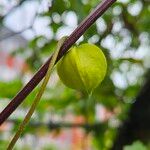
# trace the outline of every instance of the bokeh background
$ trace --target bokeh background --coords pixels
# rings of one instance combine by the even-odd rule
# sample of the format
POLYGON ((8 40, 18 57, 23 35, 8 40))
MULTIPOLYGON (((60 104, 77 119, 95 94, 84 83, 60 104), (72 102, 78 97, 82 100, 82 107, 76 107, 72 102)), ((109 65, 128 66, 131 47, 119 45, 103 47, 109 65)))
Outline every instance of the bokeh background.
MULTIPOLYGON (((77 44, 87 42, 95 44, 101 48, 107 57, 108 67, 107 75, 102 83, 93 93, 90 103, 90 108, 87 104, 88 98, 81 91, 77 91, 67 88, 59 79, 56 70, 54 70, 50 81, 39 105, 24 133, 15 146, 15 150, 109 150, 146 150, 150 149, 150 4, 150 0, 118 0, 103 16, 96 21, 77 42, 77 44)), ((5 107, 21 88, 31 79, 33 75, 47 59, 53 51, 58 40, 65 35, 70 35, 82 20, 99 4, 100 0, 0 0, 0 112, 5 107)), ((38 90, 38 86, 25 100, 4 124, 0 126, 0 150, 5 150, 7 145, 19 126, 30 106, 38 90)))

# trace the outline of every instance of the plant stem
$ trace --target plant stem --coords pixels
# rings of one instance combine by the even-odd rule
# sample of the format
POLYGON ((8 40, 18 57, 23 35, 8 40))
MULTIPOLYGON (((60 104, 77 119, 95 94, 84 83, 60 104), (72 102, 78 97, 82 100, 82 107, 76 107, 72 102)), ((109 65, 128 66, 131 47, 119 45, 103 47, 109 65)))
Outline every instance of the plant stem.
MULTIPOLYGON (((57 61, 64 55, 73 44, 77 41, 92 24, 108 9, 116 0, 103 0, 95 9, 95 10, 90 13, 80 24, 68 38, 64 43, 61 48, 57 58, 57 61)), ((6 107, 0 114, 0 126, 13 112, 23 101, 32 91, 44 77, 46 73, 50 62, 52 57, 50 57, 47 61, 32 78, 20 92, 16 95, 6 107)))
POLYGON ((34 100, 32 105, 20 126, 12 140, 9 145, 7 149, 8 150, 12 150, 15 144, 19 138, 23 131, 25 127, 28 123, 37 106, 40 101, 41 98, 45 90, 47 84, 49 80, 50 76, 52 72, 53 67, 57 58, 59 51, 62 45, 66 38, 67 37, 64 37, 58 42, 57 47, 52 58, 51 63, 50 61, 49 67, 43 82, 42 83, 42 84, 39 91, 34 100))

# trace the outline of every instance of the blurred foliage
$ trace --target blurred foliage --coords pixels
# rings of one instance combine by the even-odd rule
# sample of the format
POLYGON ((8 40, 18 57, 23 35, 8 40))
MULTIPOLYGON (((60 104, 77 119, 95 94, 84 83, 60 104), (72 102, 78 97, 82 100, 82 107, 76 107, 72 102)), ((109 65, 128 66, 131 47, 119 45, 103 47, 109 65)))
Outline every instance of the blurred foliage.
POLYGON ((18 91, 18 89, 19 91, 22 86, 22 84, 21 80, 14 80, 10 82, 6 82, 0 81, 0 92, 1 90, 0 94, 0 98, 12 98, 18 91))
MULTIPOLYGON (((91 107, 87 110, 88 97, 79 91, 75 91, 64 86, 58 78, 54 70, 52 79, 49 86, 48 86, 40 103, 36 111, 36 113, 31 122, 35 120, 38 121, 43 122, 51 120, 53 114, 60 116, 60 118, 70 113, 76 116, 82 116, 87 117, 87 112, 93 123, 97 121, 101 116, 96 116, 96 106, 97 104, 104 107, 109 112, 113 115, 114 120, 119 124, 128 117, 127 114, 145 78, 145 74, 148 69, 146 61, 149 55, 145 48, 150 47, 150 20, 149 18, 150 14, 149 1, 143 0, 134 0, 122 1, 120 0, 113 5, 103 16, 96 21, 96 23, 89 28, 78 43, 90 42, 95 44, 101 48, 107 57, 108 65, 108 72, 102 84, 93 92, 92 99, 91 107), (143 56, 140 49, 141 49, 143 49, 143 56)), ((25 71, 20 79, 14 79, 13 81, 9 82, 0 81, 0 99, 4 98, 11 99, 19 90, 24 85, 23 80, 27 73, 35 73, 50 55, 55 47, 57 42, 60 37, 56 37, 62 28, 67 28, 72 31, 78 25, 70 26, 68 20, 65 19, 71 14, 72 20, 77 20, 77 24, 79 24, 99 2, 99 0, 54 0, 51 7, 46 11, 39 13, 38 17, 49 19, 49 27, 53 33, 51 39, 43 35, 38 35, 29 41, 27 47, 18 49, 12 52, 13 56, 23 56, 27 65, 29 70, 25 71)), ((114 138, 117 133, 117 129, 118 125, 112 125, 111 122, 112 118, 109 118, 102 122, 101 121, 101 126, 96 126, 92 132, 93 138, 93 145, 94 149, 108 150, 112 147, 114 138)), ((26 99, 19 109, 21 110, 25 110, 29 108, 39 88, 36 88, 26 99)), ((137 142, 130 146, 125 146, 124 150, 146 150, 145 146, 138 142, 137 142)), ((24 133, 25 134, 28 132, 35 134, 39 131, 43 132, 44 131, 29 126, 24 133)), ((18 122, 13 127, 13 132, 18 128, 18 122)), ((0 149, 5 144, 5 142, 0 141, 0 149)), ((44 148, 46 150, 56 149, 55 147, 49 148, 49 146, 44 148)), ((21 121, 23 116, 21 115, 15 119, 17 119, 21 121)), ((21 7, 25 3, 30 3, 26 1, 17 7, 21 7)), ((68 32, 61 34, 61 36, 68 34, 68 32)), ((3 23, 3 19, 1 19, 1 24, 3 23)), ((2 139, 1 134, 0 139, 2 139)))
POLYGON ((149 150, 143 145, 144 144, 139 141, 134 142, 132 145, 128 146, 126 146, 125 145, 124 150, 149 150))

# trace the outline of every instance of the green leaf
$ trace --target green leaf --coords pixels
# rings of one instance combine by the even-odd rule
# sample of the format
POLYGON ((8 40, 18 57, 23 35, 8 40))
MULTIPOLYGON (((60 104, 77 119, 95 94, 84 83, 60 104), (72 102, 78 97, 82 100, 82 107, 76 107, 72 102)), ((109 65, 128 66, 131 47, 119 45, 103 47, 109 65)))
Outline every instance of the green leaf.
POLYGON ((142 142, 138 141, 135 142, 131 145, 124 146, 123 150, 149 150, 145 147, 147 146, 144 146, 142 142))

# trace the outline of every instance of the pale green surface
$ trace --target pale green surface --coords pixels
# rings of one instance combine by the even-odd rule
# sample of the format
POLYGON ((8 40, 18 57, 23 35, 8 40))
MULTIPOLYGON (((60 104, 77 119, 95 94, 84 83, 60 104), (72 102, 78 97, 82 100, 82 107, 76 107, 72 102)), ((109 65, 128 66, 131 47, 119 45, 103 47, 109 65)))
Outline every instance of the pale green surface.
POLYGON ((93 91, 100 83, 103 80, 106 73, 107 68, 107 64, 106 59, 101 49, 96 46, 95 45, 86 43, 76 47, 72 47, 66 55, 58 62, 57 69, 58 74, 63 83, 67 86, 71 88, 79 90, 83 90, 89 93, 93 91))
POLYGON ((123 150, 148 150, 143 144, 142 142, 138 141, 135 142, 131 145, 129 145, 125 146, 123 150))

